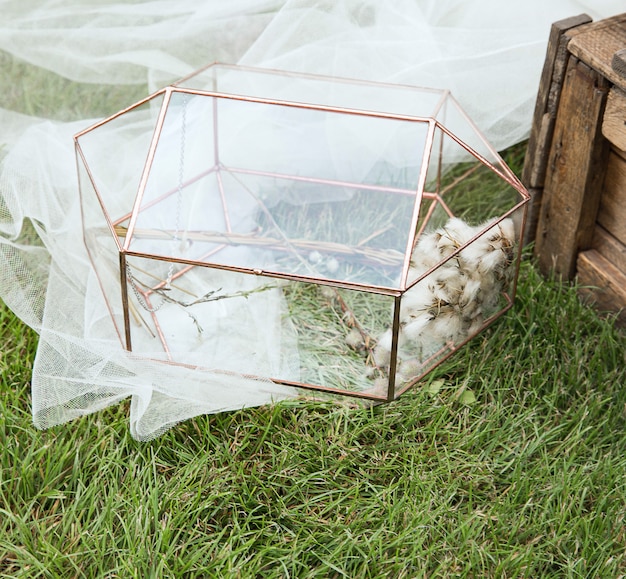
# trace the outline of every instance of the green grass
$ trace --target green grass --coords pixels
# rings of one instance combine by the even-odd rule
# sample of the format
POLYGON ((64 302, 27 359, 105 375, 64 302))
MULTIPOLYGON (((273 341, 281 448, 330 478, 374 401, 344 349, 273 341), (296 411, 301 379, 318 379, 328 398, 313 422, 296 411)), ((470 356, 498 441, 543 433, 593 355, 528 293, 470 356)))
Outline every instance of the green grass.
POLYGON ((37 337, 3 309, 2 331, 0 501, 0 577, 421 577, 618 577, 626 573, 625 527, 626 501, 626 377, 623 336, 579 302, 573 289, 540 278, 530 262, 523 263, 518 300, 507 316, 451 359, 428 380, 393 403, 365 410, 340 404, 297 401, 189 420, 149 443, 138 443, 129 436, 127 403, 40 433, 31 424, 28 380, 37 337), (461 404, 460 393, 471 390, 477 399, 472 405, 461 404))
MULTIPOLYGON (((579 301, 574 288, 541 278, 529 260, 522 264, 518 298, 512 310, 413 389, 391 404, 366 409, 330 402, 294 401, 189 420, 146 444, 129 437, 128 402, 43 432, 35 429, 31 423, 29 382, 37 338, 0 305, 0 577, 160 578, 177 577, 520 577, 615 577, 626 576, 626 367, 624 335, 579 301)), ((519 171, 522 147, 506 153, 519 171)))
POLYGON ((0 50, 0 85, 3 89, 0 99, 0 106, 28 115, 66 121, 84 118, 86 113, 95 118, 106 117, 148 95, 146 85, 123 86, 101 85, 73 82, 48 71, 13 59, 6 53, 0 50))

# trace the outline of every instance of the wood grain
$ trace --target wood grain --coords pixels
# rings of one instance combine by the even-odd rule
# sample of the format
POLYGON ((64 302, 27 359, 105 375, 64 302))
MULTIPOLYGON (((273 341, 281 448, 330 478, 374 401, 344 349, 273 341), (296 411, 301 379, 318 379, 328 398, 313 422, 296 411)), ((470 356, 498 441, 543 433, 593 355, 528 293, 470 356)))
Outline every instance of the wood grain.
POLYGON ((609 85, 603 77, 575 58, 570 57, 563 85, 559 108, 555 122, 554 134, 548 162, 542 203, 537 230, 535 250, 542 272, 547 273, 551 270, 570 280, 576 271, 576 257, 579 251, 590 247, 604 180, 610 143, 601 134, 601 122, 604 111, 609 85))
POLYGON ((592 247, 622 272, 626 274, 626 245, 622 243, 613 236, 605 229, 601 225, 597 225, 595 229, 592 243, 592 247))
POLYGON ((524 243, 527 244, 535 238, 540 209, 549 150, 552 140, 555 120, 568 58, 567 46, 572 37, 580 30, 581 26, 593 21, 587 14, 581 14, 552 24, 549 36, 545 59, 540 81, 522 175, 522 182, 531 194, 531 198, 524 237, 524 243))
POLYGON ((626 13, 624 13, 592 24, 581 34, 576 35, 568 44, 568 51, 586 64, 599 72, 613 84, 626 91, 626 79, 616 72, 612 66, 613 55, 619 50, 626 47, 626 13))
POLYGON ((595 250, 591 249, 580 253, 578 257, 578 282, 582 286, 579 291, 583 298, 592 302, 601 311, 618 313, 617 321, 619 325, 626 326, 626 275, 620 271, 609 261, 595 250))
POLYGON ((620 242, 626 245, 626 161, 622 157, 611 151, 609 158, 605 180, 597 218, 598 223, 620 242))
POLYGON ((547 152, 552 136, 552 131, 557 110, 568 58, 567 45, 575 33, 572 29, 592 21, 586 13, 553 23, 550 31, 544 64, 540 81, 531 130, 522 180, 525 186, 529 188, 542 187, 545 174, 545 168, 547 157, 547 152))
POLYGON ((603 135, 611 142, 613 146, 619 149, 623 152, 626 152, 626 93, 614 87, 609 92, 602 128, 603 135))

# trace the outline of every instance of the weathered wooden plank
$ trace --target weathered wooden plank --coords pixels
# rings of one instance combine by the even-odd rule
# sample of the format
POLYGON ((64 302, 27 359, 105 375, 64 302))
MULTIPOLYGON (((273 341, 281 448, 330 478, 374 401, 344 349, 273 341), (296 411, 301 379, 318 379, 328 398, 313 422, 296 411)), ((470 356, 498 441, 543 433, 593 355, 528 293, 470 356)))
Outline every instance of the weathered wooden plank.
POLYGON ((524 236, 524 245, 535 239, 549 149, 551 145, 555 119, 568 57, 567 44, 578 31, 581 26, 593 21, 587 14, 581 14, 552 24, 549 36, 545 59, 540 81, 522 175, 522 181, 531 194, 524 236))
POLYGON ((615 87, 609 91, 602 128, 603 135, 616 147, 622 151, 626 152, 626 93, 615 87))
POLYGON ((569 42, 578 35, 585 33, 586 30, 593 25, 591 17, 586 14, 580 15, 563 20, 557 23, 562 32, 558 42, 558 47, 554 67, 552 81, 548 95, 547 105, 546 110, 554 116, 558 108, 560 96, 570 54, 568 48, 569 42))
POLYGON ((597 218, 598 223, 603 227, 621 243, 626 244, 626 161, 621 157, 615 153, 611 152, 607 166, 607 170, 597 218))
POLYGON ((619 312, 617 320, 620 325, 626 326, 626 275, 621 272, 609 261, 596 251, 592 249, 580 253, 578 257, 578 280, 582 287, 579 290, 582 297, 592 302, 600 311, 611 312, 619 312))
POLYGON ((626 48, 624 48, 619 50, 613 55, 611 64, 613 71, 626 81, 626 48))
POLYGON ((551 141, 553 126, 568 58, 567 45, 574 34, 573 29, 591 21, 589 15, 584 14, 555 22, 551 27, 544 64, 541 76, 528 145, 522 176, 522 181, 527 188, 535 188, 542 187, 545 174, 546 153, 551 141))
POLYGON ((626 91, 626 79, 613 69, 612 64, 613 57, 616 52, 626 46, 626 13, 594 23, 584 33, 576 35, 568 44, 568 50, 575 56, 586 64, 599 72, 612 83, 626 91))
POLYGON ((567 44, 578 33, 574 29, 584 24, 591 22, 591 18, 585 14, 554 22, 551 27, 546 51, 546 55, 541 75, 533 119, 532 132, 539 134, 543 119, 546 112, 555 113, 565 72, 568 57, 567 44))
POLYGON ((592 249, 594 249, 604 257, 623 273, 626 273, 626 245, 620 242, 600 225, 595 227, 592 243, 592 249))
POLYGON ((626 152, 614 147, 612 147, 611 150, 612 154, 613 154, 622 159, 626 161, 626 152))
POLYGON ((545 273, 552 270, 570 280, 574 276, 578 252, 590 246, 599 203, 609 149, 609 144, 601 133, 601 122, 609 86, 604 78, 574 57, 570 57, 563 85, 546 174, 546 178, 538 226, 535 249, 541 270, 545 273))

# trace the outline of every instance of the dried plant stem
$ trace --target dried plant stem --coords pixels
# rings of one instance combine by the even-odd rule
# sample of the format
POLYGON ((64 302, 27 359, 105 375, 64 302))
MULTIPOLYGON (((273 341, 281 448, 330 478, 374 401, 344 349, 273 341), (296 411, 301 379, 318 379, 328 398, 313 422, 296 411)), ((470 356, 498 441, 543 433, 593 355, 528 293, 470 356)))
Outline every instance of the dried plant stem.
MULTIPOLYGON (((282 240, 270 237, 263 237, 256 234, 242 234, 219 232, 187 231, 185 235, 186 240, 210 243, 218 243, 232 245, 246 245, 276 250, 284 250, 286 246, 293 250, 293 255, 310 270, 310 266, 301 254, 321 250, 341 256, 348 256, 360 258, 367 262, 390 266, 397 265, 402 262, 403 257, 400 252, 388 249, 353 247, 340 243, 301 239, 282 240)), ((135 229, 133 235, 140 239, 171 240, 175 233, 174 231, 148 228, 135 229)), ((125 235, 126 228, 117 225, 116 233, 121 236, 125 235)), ((377 235, 385 232, 380 230, 377 235)))

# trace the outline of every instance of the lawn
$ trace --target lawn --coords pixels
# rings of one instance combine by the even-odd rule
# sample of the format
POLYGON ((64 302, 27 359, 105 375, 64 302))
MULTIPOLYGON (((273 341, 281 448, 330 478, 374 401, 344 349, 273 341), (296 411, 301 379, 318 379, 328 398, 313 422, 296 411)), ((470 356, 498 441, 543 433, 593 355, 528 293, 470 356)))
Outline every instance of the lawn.
MULTIPOLYGON (((42 432, 31 423, 29 379, 38 337, 0 305, 0 445, 0 577, 160 578, 177 577, 604 577, 626 576, 626 338, 612 324, 579 301, 574 287, 540 277, 529 257, 522 263, 517 301, 511 311, 397 401, 368 409, 332 402, 295 401, 188 420, 148 443, 132 440, 128 424, 129 402, 42 432)), ((25 105, 31 115, 60 106, 56 96, 44 102, 35 90, 25 105)), ((520 172, 524 145, 507 150, 507 161, 520 172)), ((22 94, 32 89, 29 76, 22 74, 22 94)), ((65 103, 71 117, 83 100, 65 103)), ((65 92, 65 84, 45 81, 56 92, 65 92)), ((4 69, 15 75, 14 63, 4 69)))

